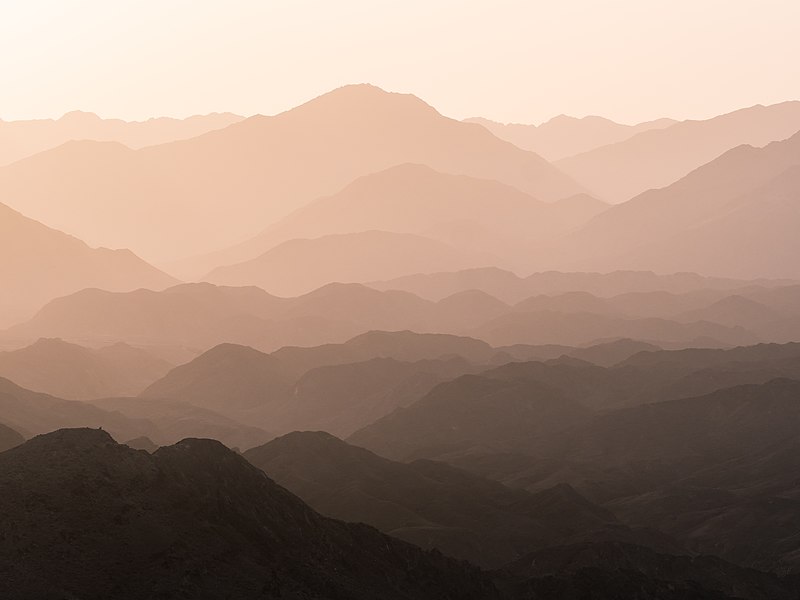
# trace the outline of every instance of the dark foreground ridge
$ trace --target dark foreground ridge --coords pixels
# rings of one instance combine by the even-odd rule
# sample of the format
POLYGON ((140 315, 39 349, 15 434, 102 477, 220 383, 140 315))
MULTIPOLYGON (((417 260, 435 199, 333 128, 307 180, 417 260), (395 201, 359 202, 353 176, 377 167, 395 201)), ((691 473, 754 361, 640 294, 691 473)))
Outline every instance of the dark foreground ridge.
POLYGON ((35 438, 0 455, 0 596, 4 599, 49 599, 232 598, 461 600, 498 597, 492 582, 475 567, 391 538, 366 525, 349 524, 322 517, 231 450, 214 440, 188 439, 150 454, 118 444, 101 429, 64 429, 35 438))

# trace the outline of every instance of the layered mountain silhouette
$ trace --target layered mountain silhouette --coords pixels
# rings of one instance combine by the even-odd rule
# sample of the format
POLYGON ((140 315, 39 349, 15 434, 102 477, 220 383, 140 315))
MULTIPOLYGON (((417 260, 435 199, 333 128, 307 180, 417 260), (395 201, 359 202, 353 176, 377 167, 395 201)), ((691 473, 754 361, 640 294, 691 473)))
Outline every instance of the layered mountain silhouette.
POLYGON ((797 277, 795 262, 788 259, 794 252, 794 238, 790 233, 796 225, 796 195, 800 157, 800 133, 783 141, 771 143, 763 148, 740 146, 699 168, 670 186, 647 192, 596 217, 578 231, 564 238, 561 249, 563 261, 589 269, 603 269, 613 264, 614 268, 651 269, 661 273, 695 268, 709 275, 746 278, 759 277, 797 277))
POLYGON ((231 342, 269 352, 284 346, 309 346, 342 342, 371 330, 437 332, 480 338, 496 346, 517 345, 591 346, 625 337, 667 348, 732 346, 771 340, 786 342, 800 333, 800 288, 790 280, 739 280, 706 278, 691 274, 660 276, 645 272, 585 273, 539 273, 523 279, 506 272, 490 270, 421 276, 373 285, 384 291, 358 284, 329 284, 298 297, 277 297, 255 287, 223 287, 206 283, 179 285, 160 292, 142 290, 126 293, 87 290, 49 302, 34 318, 9 329, 0 336, 7 346, 21 347, 43 336, 98 346, 123 341, 178 363, 220 343, 231 342), (506 297, 518 297, 531 290, 547 291, 511 305, 479 290, 464 290, 434 302, 395 288, 413 289, 432 297, 475 283, 506 297), (582 286, 595 293, 556 290, 579 290, 582 286))
POLYGON ((370 287, 381 290, 399 290, 409 292, 426 299, 437 301, 457 293, 478 289, 511 305, 536 295, 554 295, 572 292, 582 292, 601 297, 617 296, 623 294, 662 292, 670 294, 680 294, 700 290, 735 290, 754 285, 773 287, 794 284, 793 280, 782 280, 772 281, 764 279, 751 280, 711 277, 689 272, 666 274, 658 274, 651 271, 568 272, 551 271, 538 272, 522 277, 510 271, 492 267, 449 272, 412 275, 389 280, 369 282, 370 287))
POLYGON ((0 165, 4 165, 75 140, 89 140, 118 142, 132 149, 194 137, 213 130, 221 129, 244 118, 230 113, 214 113, 206 115, 197 115, 183 119, 161 117, 139 122, 131 122, 118 119, 103 119, 92 113, 80 111, 65 113, 60 119, 0 121, 0 165))
POLYGON ((435 547, 452 556, 464 558, 483 566, 500 566, 556 540, 585 537, 596 539, 607 537, 635 538, 637 534, 620 525, 611 513, 593 505, 567 486, 532 494, 516 490, 440 463, 421 461, 405 464, 384 459, 364 449, 352 446, 324 432, 294 432, 246 452, 244 457, 323 514, 348 521, 368 523, 391 535, 425 547, 435 547))
POLYGON ((142 350, 120 343, 97 349, 88 348, 55 339, 41 339, 32 345, 18 350, 0 352, 0 375, 28 389, 42 392, 67 399, 93 399, 110 396, 135 395, 151 383, 166 374, 173 365, 142 350))
POLYGON ((471 118, 465 120, 484 126, 495 135, 525 149, 535 152, 548 160, 553 161, 590 151, 596 148, 624 141, 640 132, 666 128, 676 123, 675 120, 664 118, 632 125, 624 125, 602 117, 590 116, 579 118, 560 115, 538 125, 515 123, 501 123, 482 118, 471 118))
MULTIPOLYGON (((122 414, 130 419, 143 420, 153 424, 152 431, 147 438, 152 443, 169 444, 187 437, 200 436, 217 440, 234 449, 242 450, 257 446, 275 437, 274 433, 252 423, 239 421, 226 416, 224 410, 216 411, 200 407, 195 404, 172 399, 131 397, 118 397, 95 400, 92 404, 106 411, 122 414)), ((153 449, 149 446, 145 445, 145 449, 153 449)))
POLYGON ((3 529, 7 536, 0 546, 0 574, 6 599, 72 595, 87 598, 138 598, 177 594, 200 598, 262 598, 267 597, 441 599, 499 597, 490 580, 472 567, 386 536, 373 528, 324 518, 236 454, 214 440, 188 439, 150 454, 115 443, 106 432, 88 429, 71 429, 40 436, 0 455, 0 477, 3 529))
POLYGON ((85 402, 65 400, 45 394, 33 392, 25 389, 6 379, 0 378, 0 421, 20 434, 27 437, 65 427, 101 427, 121 439, 129 439, 145 435, 157 437, 154 425, 148 422, 129 418, 119 413, 106 411, 85 402))
POLYGON ((497 138, 483 127, 446 118, 414 96, 388 93, 369 85, 344 86, 276 117, 256 116, 195 138, 133 150, 118 144, 85 141, 71 142, 0 169, 0 194, 17 209, 52 226, 72 232, 93 244, 130 247, 150 260, 162 261, 205 253, 238 243, 262 231, 270 222, 315 199, 338 191, 358 177, 404 163, 424 164, 439 171, 501 181, 547 202, 587 191, 542 158, 497 138))
POLYGON ((698 167, 713 160, 732 148, 745 144, 761 147, 775 141, 783 140, 800 131, 800 102, 795 101, 767 106, 758 105, 702 121, 683 121, 666 128, 642 132, 622 142, 601 147, 558 161, 557 165, 605 200, 617 202, 625 201, 649 189, 665 187, 677 181, 698 167))
MULTIPOLYGON (((229 249, 183 263, 181 267, 196 275, 203 275, 216 266, 223 266, 248 260, 291 240, 319 238, 325 236, 357 233, 374 230, 419 235, 437 240, 470 255, 480 254, 492 256, 502 263, 524 265, 524 253, 535 244, 550 240, 581 225, 606 208, 606 204, 585 195, 577 195, 554 202, 544 202, 509 185, 497 181, 440 172, 422 164, 403 164, 361 177, 336 193, 316 200, 285 217, 254 238, 229 249)), ((374 265, 392 272, 394 263, 387 260, 386 253, 364 247, 364 253, 370 253, 374 265)), ((437 252, 430 248, 431 266, 437 263, 437 252)), ((343 246, 349 238, 339 237, 339 245, 343 246)), ((397 249, 403 248, 402 242, 398 240, 397 249)))
POLYGON ((148 264, 127 250, 112 250, 105 248, 92 248, 72 236, 50 228, 13 210, 4 204, 0 204, 0 275, 6 290, 0 299, 0 324, 7 325, 28 317, 49 300, 88 287, 97 287, 118 291, 125 291, 140 288, 162 289, 177 282, 175 279, 148 264))
POLYGON ((268 355, 251 348, 230 344, 219 345, 186 364, 177 367, 143 391, 141 398, 172 399, 222 413, 246 423, 263 423, 265 428, 280 432, 317 427, 346 436, 400 406, 412 404, 440 382, 476 369, 473 362, 488 362, 494 353, 489 346, 477 340, 444 335, 421 335, 408 332, 369 332, 341 344, 312 347, 286 347, 268 355))
POLYGON ((330 235, 312 239, 296 239, 282 243, 254 259, 238 264, 216 268, 204 278, 215 284, 236 286, 255 285, 277 295, 294 296, 310 292, 331 282, 353 283, 373 280, 385 274, 399 276, 422 272, 457 269, 493 263, 492 257, 466 254, 445 243, 417 235, 379 231, 364 232, 330 235))
POLYGON ((29 437, 66 427, 100 427, 122 440, 146 437, 159 444, 170 444, 187 436, 207 435, 243 449, 259 445, 273 438, 273 434, 251 424, 242 423, 216 412, 171 399, 109 398, 92 401, 72 401, 28 390, 6 379, 0 378, 0 421, 20 434, 29 437))
POLYGON ((489 376, 465 375, 436 387, 422 399, 406 408, 397 410, 349 437, 349 442, 372 450, 384 457, 400 460, 430 457, 444 457, 451 453, 462 453, 477 448, 491 448, 494 453, 513 452, 527 446, 535 436, 564 429, 588 417, 589 410, 556 389, 534 380, 520 380, 500 379, 489 376))

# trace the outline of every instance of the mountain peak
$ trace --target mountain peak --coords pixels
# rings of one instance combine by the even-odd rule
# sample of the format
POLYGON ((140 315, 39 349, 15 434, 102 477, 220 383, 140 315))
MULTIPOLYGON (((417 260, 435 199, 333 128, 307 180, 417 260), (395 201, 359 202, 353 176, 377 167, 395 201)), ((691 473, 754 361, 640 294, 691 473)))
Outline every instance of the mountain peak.
POLYGON ((27 449, 40 449, 58 448, 60 452, 73 451, 84 451, 118 445, 110 434, 101 428, 85 428, 64 428, 34 437, 23 446, 27 449))
POLYGON ((74 124, 86 124, 98 122, 102 120, 97 114, 90 112, 78 110, 74 110, 66 113, 57 120, 60 122, 74 124))
POLYGON ((405 112, 426 112, 436 115, 440 114, 434 108, 413 94, 389 92, 371 84, 364 83, 346 85, 332 90, 288 111, 284 114, 301 114, 308 117, 311 111, 324 118, 333 118, 353 115, 360 119, 368 118, 371 122, 377 119, 376 112, 380 115, 389 114, 393 119, 405 112))

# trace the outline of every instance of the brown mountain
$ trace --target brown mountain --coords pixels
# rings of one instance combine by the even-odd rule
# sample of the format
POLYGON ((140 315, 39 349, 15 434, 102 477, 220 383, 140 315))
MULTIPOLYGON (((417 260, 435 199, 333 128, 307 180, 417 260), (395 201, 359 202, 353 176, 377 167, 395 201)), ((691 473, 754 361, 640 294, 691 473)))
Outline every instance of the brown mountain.
POLYGON ((553 202, 543 202, 518 189, 497 181, 439 172, 425 165, 403 164, 361 177, 333 195, 318 199, 288 215, 254 238, 232 248, 181 264, 201 276, 214 267, 236 263, 253 258, 287 241, 375 230, 420 235, 440 241, 470 254, 481 253, 499 256, 504 263, 524 265, 528 259, 525 252, 532 244, 551 239, 582 224, 609 206, 584 194, 553 202))
POLYGON ((195 138, 133 150, 118 144, 95 142, 72 142, 0 169, 0 197, 6 198, 14 207, 53 226, 65 229, 94 244, 131 246, 148 259, 161 261, 197 255, 233 245, 259 233, 265 226, 306 203, 339 190, 358 177, 406 162, 421 163, 440 171, 502 181, 547 202, 580 193, 585 190, 539 156, 497 138, 481 126, 448 119, 414 96, 388 93, 366 84, 337 89, 294 109, 272 117, 256 116, 195 138))
POLYGON ((364 232, 329 235, 313 239, 297 239, 285 242, 248 261, 215 269, 204 278, 214 284, 235 286, 255 285, 272 293, 283 296, 295 296, 306 293, 332 282, 346 283, 365 282, 387 275, 394 277, 427 271, 437 271, 487 265, 494 260, 490 257, 468 254, 442 242, 418 235, 380 231, 362 231, 364 232))
POLYGON ((473 567, 386 536, 371 527, 324 518, 235 453, 214 440, 188 439, 150 454, 115 443, 104 431, 73 428, 38 437, 0 455, 0 524, 7 537, 0 542, 0 575, 5 599, 79 597, 91 600, 114 597, 123 600, 172 596, 202 599, 226 597, 244 599, 268 598, 425 600, 490 599, 499 597, 489 579, 473 567))
POLYGON ((244 423, 255 424, 280 433, 298 429, 320 428, 345 436, 401 406, 411 404, 440 382, 474 370, 473 362, 488 361, 493 352, 489 346, 477 340, 457 336, 373 331, 356 337, 343 344, 332 344, 314 347, 285 347, 271 354, 232 344, 219 345, 191 361, 174 369, 141 393, 139 397, 153 399, 171 399, 218 412, 244 423))
POLYGON ((465 121, 482 125, 498 137, 514 144, 521 148, 535 152, 550 161, 554 161, 592 150, 596 148, 624 141, 641 132, 657 129, 664 129, 676 123, 673 119, 664 118, 635 125, 624 125, 602 117, 590 116, 579 118, 560 115, 538 125, 511 123, 501 123, 482 118, 470 118, 465 121))
POLYGON ((130 122, 117 119, 103 119, 92 113, 74 110, 57 119, 6 121, 0 120, 0 165, 5 165, 74 140, 89 140, 118 142, 132 148, 137 148, 195 137, 210 131, 223 128, 244 118, 230 113, 214 113, 206 115, 197 115, 183 119, 161 117, 139 122, 130 122))
POLYGON ((760 147, 774 141, 786 139, 800 130, 800 101, 796 101, 767 106, 758 105, 702 121, 683 121, 667 128, 642 132, 622 142, 605 146, 558 161, 558 166, 605 200, 619 202, 629 199, 650 189, 664 187, 677 181, 695 169, 737 146, 747 144, 760 147))
POLYGON ((237 421, 226 416, 220 412, 207 409, 185 402, 160 398, 119 397, 96 400, 91 403, 106 411, 118 413, 135 420, 145 420, 154 424, 150 439, 160 444, 170 444, 187 437, 203 437, 217 440, 230 447, 243 450, 260 445, 274 438, 274 434, 250 423, 237 421))
POLYGON ((610 513, 588 502, 568 486, 533 494, 509 488, 441 463, 422 460, 407 464, 384 459, 365 449, 350 445, 324 432, 292 432, 245 453, 244 457, 323 514, 348 521, 366 522, 393 536, 427 548, 437 548, 447 554, 486 567, 500 566, 534 549, 559 541, 594 534, 599 537, 613 535, 607 528, 619 528, 618 535, 631 535, 610 513))
POLYGON ((279 298, 254 287, 221 287, 203 283, 179 285, 160 292, 141 290, 128 293, 114 293, 91 289, 53 300, 31 320, 5 332, 4 339, 28 343, 41 337, 57 337, 78 343, 105 344, 122 341, 156 352, 165 347, 182 349, 195 356, 206 349, 224 342, 232 342, 271 351, 287 345, 312 346, 327 343, 339 343, 372 329, 397 330, 410 329, 425 331, 436 322, 438 310, 436 305, 404 292, 382 292, 357 284, 330 284, 297 298, 279 298))
POLYGON ((791 260, 797 249, 793 232, 797 225, 796 201, 800 179, 800 132, 788 139, 759 148, 743 146, 733 149, 665 188, 646 192, 597 216, 576 232, 563 239, 556 260, 583 269, 650 269, 662 272, 680 271, 689 268, 711 275, 744 278, 797 276, 796 261, 791 260))
MULTIPOLYGON (((794 284, 793 280, 746 280, 704 276, 690 271, 670 274, 657 274, 651 271, 573 272, 549 271, 536 272, 526 277, 521 277, 512 272, 493 267, 449 272, 411 275, 394 279, 369 282, 368 286, 381 290, 399 290, 412 293, 422 298, 437 301, 457 293, 472 290, 479 290, 512 305, 535 295, 553 295, 571 292, 583 292, 602 297, 659 292, 678 294, 701 290, 735 290, 754 285, 772 288, 794 284)), ((617 212, 621 207, 613 207, 610 212, 617 212)), ((655 301, 656 297, 649 297, 647 303, 655 301)), ((633 304, 643 304, 632 297, 633 304)), ((599 219, 592 222, 592 228, 599 219)))
POLYGON ((484 375, 466 375, 436 386, 424 397, 407 408, 398 409, 348 437, 348 442, 368 449, 387 458, 406 461, 418 458, 445 457, 450 453, 491 452, 496 453, 513 452, 530 446, 531 440, 545 433, 551 435, 587 418, 590 412, 580 404, 554 388, 534 380, 504 379, 494 378, 491 373, 484 375))
POLYGON ((65 400, 45 394, 33 392, 23 388, 6 379, 0 378, 0 421, 26 437, 51 431, 64 427, 100 427, 121 439, 129 439, 143 435, 157 437, 155 426, 149 421, 127 417, 117 412, 109 412, 85 402, 65 400))
POLYGON ((105 248, 92 248, 76 238, 45 226, 13 210, 4 204, 0 204, 0 280, 5 290, 0 299, 0 325, 28 318, 48 300, 89 287, 96 287, 119 291, 141 288, 161 289, 175 283, 175 279, 151 266, 127 250, 112 250, 105 248))
POLYGON ((134 395, 170 370, 171 364, 144 351, 121 343, 97 349, 88 348, 65 342, 59 339, 41 339, 32 345, 15 351, 0 352, 0 376, 11 380, 23 387, 67 399, 79 399, 84 400, 112 396, 134 395))

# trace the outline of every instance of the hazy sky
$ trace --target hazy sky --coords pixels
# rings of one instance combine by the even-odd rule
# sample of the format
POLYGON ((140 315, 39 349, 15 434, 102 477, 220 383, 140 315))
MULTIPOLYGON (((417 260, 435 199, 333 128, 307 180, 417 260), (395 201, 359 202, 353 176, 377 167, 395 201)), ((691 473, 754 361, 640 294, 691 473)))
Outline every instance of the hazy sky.
POLYGON ((345 83, 370 82, 389 90, 414 93, 452 117, 483 116, 504 121, 539 122, 560 113, 576 115, 600 114, 628 123, 667 115, 676 118, 706 117, 748 105, 800 98, 800 0, 495 0, 489 1, 449 0, 0 0, 0 119, 59 116, 70 109, 90 110, 107 117, 137 118, 228 111, 244 114, 279 112, 345 83))

